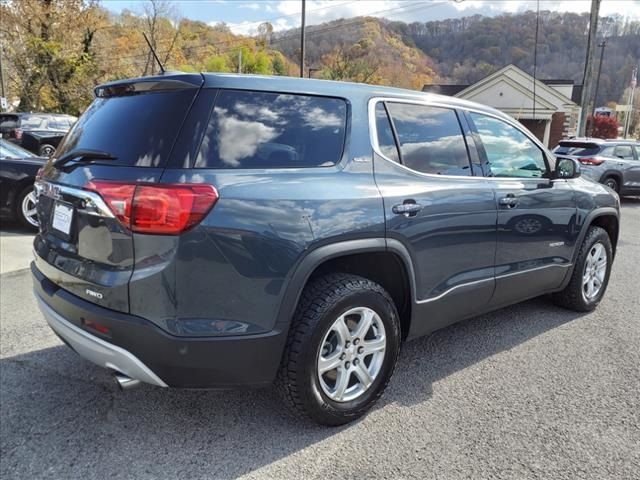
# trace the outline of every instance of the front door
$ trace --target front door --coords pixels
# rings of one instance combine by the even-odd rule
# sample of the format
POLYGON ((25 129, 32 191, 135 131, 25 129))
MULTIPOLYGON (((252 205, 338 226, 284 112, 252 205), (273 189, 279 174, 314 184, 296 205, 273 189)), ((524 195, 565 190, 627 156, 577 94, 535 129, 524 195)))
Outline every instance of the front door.
POLYGON ((496 207, 491 182, 473 174, 478 162, 470 162, 469 151, 477 158, 475 148, 467 143, 462 126, 467 124, 454 109, 422 104, 388 101, 375 104, 376 122, 374 138, 375 162, 375 178, 384 200, 388 244, 400 242, 410 254, 414 271, 415 293, 410 336, 419 336, 476 313, 489 303, 494 288, 493 265, 495 253, 495 239, 496 207))
POLYGON ((574 248, 576 207, 573 191, 568 180, 553 180, 551 173, 552 158, 527 134, 515 125, 493 116, 472 112, 468 116, 479 140, 479 151, 483 165, 483 174, 492 182, 498 210, 497 224, 496 277, 496 289, 491 304, 497 306, 512 303, 559 287, 571 265, 574 248))

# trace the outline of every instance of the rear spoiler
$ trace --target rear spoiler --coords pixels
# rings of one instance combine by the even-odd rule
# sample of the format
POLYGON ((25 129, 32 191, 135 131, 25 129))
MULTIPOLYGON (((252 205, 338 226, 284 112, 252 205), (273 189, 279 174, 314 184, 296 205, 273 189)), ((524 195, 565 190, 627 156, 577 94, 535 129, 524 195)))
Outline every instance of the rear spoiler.
POLYGON ((97 86, 94 90, 95 96, 99 98, 104 98, 138 94, 151 92, 201 88, 204 83, 204 78, 202 74, 189 74, 178 72, 168 72, 160 76, 143 77, 131 79, 127 79, 111 82, 97 86))

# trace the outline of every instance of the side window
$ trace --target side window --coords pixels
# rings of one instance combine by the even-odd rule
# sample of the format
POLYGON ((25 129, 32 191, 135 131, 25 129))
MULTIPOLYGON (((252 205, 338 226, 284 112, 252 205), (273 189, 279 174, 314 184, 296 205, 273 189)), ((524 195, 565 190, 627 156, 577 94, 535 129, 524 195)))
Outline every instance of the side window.
POLYGON ((452 109, 419 105, 398 103, 388 103, 387 107, 398 136, 401 160, 404 165, 416 171, 432 174, 455 175, 467 176, 472 174, 466 145, 456 113, 452 109))
POLYGON ((384 155, 388 158, 398 163, 399 163, 399 155, 388 116, 384 104, 380 102, 376 104, 375 116, 376 114, 376 127, 378 144, 381 152, 384 155))
POLYGON ((620 158, 628 160, 633 160, 634 158, 632 149, 631 145, 619 145, 617 146, 616 146, 614 151, 614 155, 616 158, 620 158))
POLYGON ((548 172, 543 152, 537 145, 518 129, 503 121, 477 113, 470 113, 487 156, 486 175, 496 177, 511 177, 534 178, 546 176, 548 172))
POLYGON ((598 155, 601 156, 614 158, 615 157, 615 153, 614 152, 615 148, 612 146, 608 146, 610 147, 605 147, 600 151, 598 155))
POLYGON ((275 168, 332 166, 340 161, 345 141, 347 106, 344 100, 335 98, 261 92, 222 90, 219 94, 195 162, 195 168, 275 168))

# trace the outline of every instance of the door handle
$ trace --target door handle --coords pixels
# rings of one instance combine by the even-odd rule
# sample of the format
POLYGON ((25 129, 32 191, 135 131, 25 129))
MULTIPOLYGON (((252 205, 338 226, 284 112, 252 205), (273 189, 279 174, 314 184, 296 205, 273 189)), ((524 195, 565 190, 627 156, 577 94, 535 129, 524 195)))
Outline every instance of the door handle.
POLYGON ((407 217, 414 216, 420 211, 422 210, 423 206, 419 204, 415 203, 404 203, 402 204, 394 205, 392 208, 392 212, 395 214, 401 214, 407 217))
POLYGON ((510 193, 508 194, 507 194, 503 197, 499 199, 499 205, 504 206, 508 208, 514 208, 518 203, 518 199, 515 194, 510 193))

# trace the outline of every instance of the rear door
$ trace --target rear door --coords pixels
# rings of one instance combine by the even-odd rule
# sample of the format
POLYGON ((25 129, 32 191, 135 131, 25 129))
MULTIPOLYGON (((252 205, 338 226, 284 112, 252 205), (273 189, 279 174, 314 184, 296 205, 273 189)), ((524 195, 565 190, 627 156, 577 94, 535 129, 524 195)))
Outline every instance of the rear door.
POLYGON ((375 180, 383 196, 388 240, 402 243, 411 256, 415 277, 415 301, 410 336, 422 335, 477 312, 488 303, 494 288, 494 262, 496 242, 496 208, 494 194, 489 181, 473 176, 474 168, 480 173, 477 154, 471 136, 464 135, 468 127, 457 110, 440 106, 391 100, 375 101, 369 107, 374 110, 376 122, 369 127, 375 132, 372 138, 375 155, 375 180))
POLYGON ((622 175, 621 190, 640 190, 640 163, 633 144, 619 144, 614 147, 611 153, 612 161, 615 162, 622 175))
POLYGON ((130 215, 123 191, 117 182, 135 182, 156 183, 160 178, 182 126, 202 83, 201 75, 182 75, 178 77, 148 78, 137 81, 116 83, 97 88, 97 97, 74 126, 45 168, 42 180, 37 184, 40 231, 34 242, 37 268, 51 281, 82 298, 112 309, 125 312, 129 310, 128 283, 134 268, 133 235, 118 217, 130 215), (68 157, 68 162, 56 165, 56 161, 68 157))
POLYGON ((631 161, 629 161, 629 166, 625 173, 624 188, 630 191, 636 192, 640 191, 640 144, 633 145, 634 153, 634 159, 631 161))
POLYGON ((482 113, 469 112, 468 117, 477 135, 484 175, 490 180, 495 191, 498 211, 497 224, 496 288, 492 304, 503 305, 541 294, 560 285, 571 264, 574 247, 576 215, 577 211, 573 191, 568 180, 552 180, 553 159, 521 128, 500 118, 482 113))

